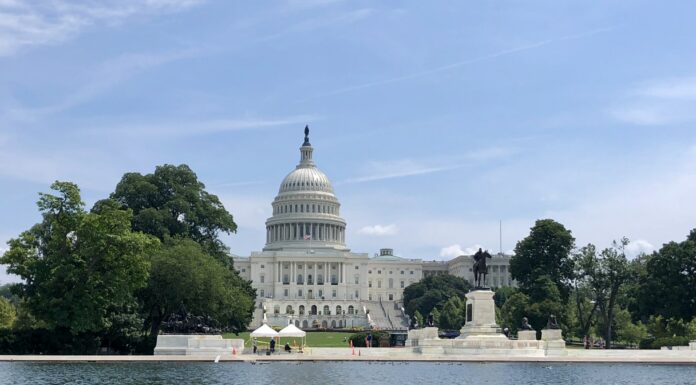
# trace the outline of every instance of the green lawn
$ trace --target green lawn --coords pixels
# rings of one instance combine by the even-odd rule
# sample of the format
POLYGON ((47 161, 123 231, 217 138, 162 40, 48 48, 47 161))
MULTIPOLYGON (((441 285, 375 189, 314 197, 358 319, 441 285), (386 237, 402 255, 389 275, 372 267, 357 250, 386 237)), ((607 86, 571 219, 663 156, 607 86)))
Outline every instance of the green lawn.
MULTIPOLYGON (((348 347, 348 342, 344 340, 349 338, 354 332, 307 332, 306 341, 306 345, 310 347, 348 347)), ((243 332, 238 336, 233 333, 228 333, 224 334, 224 338, 241 338, 245 340, 245 346, 250 347, 249 336, 250 332, 243 332)), ((293 339, 297 344, 301 343, 301 338, 280 338, 280 346, 284 345, 287 340, 293 346, 293 339)), ((261 347, 263 342, 268 343, 268 338, 259 339, 259 346, 261 347)))

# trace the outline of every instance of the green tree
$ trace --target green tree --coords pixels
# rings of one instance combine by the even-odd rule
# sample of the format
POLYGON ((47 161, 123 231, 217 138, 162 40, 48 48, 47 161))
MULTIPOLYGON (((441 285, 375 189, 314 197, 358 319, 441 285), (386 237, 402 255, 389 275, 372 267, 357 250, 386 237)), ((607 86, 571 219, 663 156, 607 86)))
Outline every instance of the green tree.
POLYGON ((450 298, 445 304, 439 318, 439 325, 441 329, 448 330, 459 330, 464 323, 465 302, 461 301, 457 296, 450 298))
POLYGON ((440 318, 441 314, 437 307, 434 307, 430 313, 432 316, 433 323, 437 326, 441 325, 440 324, 440 318))
POLYGON ((249 296, 239 276, 208 254, 201 245, 190 239, 169 240, 159 251, 152 256, 152 268, 148 285, 141 295, 151 335, 156 336, 159 332, 163 322, 176 313, 183 311, 191 315, 210 317, 213 321, 213 326, 237 333, 245 330, 251 319, 254 306, 254 297, 249 296))
POLYGON ((13 324, 16 318, 17 314, 16 310, 12 303, 7 299, 3 297, 0 297, 0 329, 6 328, 10 328, 13 324))
POLYGON ((648 332, 646 326, 640 322, 636 323, 632 322, 630 313, 625 309, 618 309, 615 311, 614 324, 614 334, 617 340, 633 345, 638 345, 640 342, 648 337, 648 332))
POLYGON ((23 305, 38 322, 50 329, 66 330, 73 334, 85 332, 99 332, 108 326, 108 316, 110 309, 134 302, 134 292, 146 285, 149 267, 146 256, 158 243, 156 239, 131 231, 132 212, 111 208, 99 213, 85 213, 77 185, 67 182, 55 182, 51 187, 58 195, 40 194, 38 205, 44 220, 8 243, 10 248, 0 259, 0 263, 8 265, 7 271, 22 278, 23 282, 15 286, 23 305))
POLYGON ((573 276, 573 263, 569 255, 574 246, 575 240, 571 234, 563 225, 551 219, 537 220, 531 230, 529 236, 518 242, 515 248, 515 254, 510 261, 510 271, 512 278, 518 281, 521 290, 526 293, 534 289, 530 287, 536 282, 537 278, 543 275, 548 276, 557 286, 563 300, 567 300, 570 288, 569 283, 573 276))
POLYGON ((495 289, 494 299, 496 307, 501 308, 511 296, 517 293, 518 291, 516 288, 508 286, 502 286, 495 289))
POLYGON ((577 324, 577 333, 578 337, 582 338, 588 335, 597 311, 599 304, 596 300, 592 284, 592 278, 599 265, 596 251, 596 247, 592 244, 588 244, 573 255, 574 269, 574 274, 572 282, 573 286, 572 294, 575 306, 574 310, 575 320, 577 324))
POLYGON ((645 259, 645 274, 643 283, 636 291, 637 302, 635 309, 637 317, 646 320, 652 315, 659 315, 665 318, 670 318, 690 320, 696 316, 696 289, 696 229, 693 229, 685 241, 679 243, 671 242, 664 244, 660 250, 645 259))
POLYGON ((431 313, 434 308, 442 309, 447 301, 451 298, 457 296, 460 300, 464 300, 466 294, 470 290, 471 286, 465 279, 447 274, 445 275, 428 277, 416 283, 410 285, 404 289, 404 304, 406 312, 412 318, 416 310, 426 317, 431 313))
POLYGON ((592 274, 591 283, 595 293, 595 300, 598 304, 603 321, 604 329, 604 338, 606 342, 605 349, 610 349, 613 336, 612 329, 614 322, 614 315, 620 290, 623 284, 630 279, 631 275, 628 262, 625 253, 625 247, 629 242, 627 238, 624 238, 619 242, 614 241, 612 247, 602 250, 596 269, 592 274))
POLYGON ((530 301, 528 296, 521 292, 517 292, 508 298, 504 305, 501 308, 500 316, 501 320, 501 326, 508 327, 512 334, 517 334, 519 327, 522 323, 522 318, 527 316, 528 312, 527 311, 530 301))
POLYGON ((138 173, 128 173, 124 175, 111 196, 115 200, 124 208, 132 210, 134 214, 133 223, 133 230, 153 235, 163 241, 169 238, 183 237, 192 239, 200 244, 205 251, 230 267, 233 261, 228 256, 227 249, 219 238, 220 233, 234 233, 237 227, 231 214, 227 212, 217 196, 205 191, 205 185, 199 181, 195 173, 186 165, 163 165, 157 166, 154 173, 145 175, 138 173))
POLYGON ((424 319, 423 315, 417 310, 416 310, 413 317, 414 323, 415 321, 414 326, 417 325, 418 325, 419 328, 421 328, 425 326, 424 319))

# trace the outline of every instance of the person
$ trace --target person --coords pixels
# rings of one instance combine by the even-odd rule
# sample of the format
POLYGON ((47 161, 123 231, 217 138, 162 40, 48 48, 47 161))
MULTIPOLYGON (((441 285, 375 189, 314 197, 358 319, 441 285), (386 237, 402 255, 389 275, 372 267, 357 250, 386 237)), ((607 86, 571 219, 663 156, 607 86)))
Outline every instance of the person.
POLYGON ((269 346, 270 346, 270 353, 274 353, 275 347, 275 345, 276 343, 274 339, 271 339, 269 346))
POLYGON ((289 353, 291 352, 291 348, 288 342, 286 342, 284 349, 285 351, 289 353))
POLYGON ((585 349, 589 349, 590 342, 589 339, 588 335, 585 335, 583 339, 584 350, 585 349))
POLYGON ((252 341, 253 353, 256 354, 257 352, 257 347, 258 349, 257 342, 256 338, 253 338, 252 341))

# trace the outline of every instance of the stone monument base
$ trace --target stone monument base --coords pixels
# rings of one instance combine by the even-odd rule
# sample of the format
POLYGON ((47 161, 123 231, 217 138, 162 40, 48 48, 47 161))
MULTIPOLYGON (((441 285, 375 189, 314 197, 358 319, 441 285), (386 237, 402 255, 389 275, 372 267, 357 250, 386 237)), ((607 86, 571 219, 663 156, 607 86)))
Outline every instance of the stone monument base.
POLYGON ((562 337, 562 333, 561 329, 542 329, 542 340, 545 346, 547 356, 552 355, 567 355, 566 346, 565 342, 562 337))
POLYGON ((476 339, 489 341, 494 340, 507 340, 506 336, 502 334, 499 327, 496 323, 495 314, 494 292, 489 289, 473 290, 466 294, 467 301, 466 304, 466 320, 465 324, 460 331, 460 336, 456 339, 476 339))
POLYGON ((244 347, 244 339, 225 339, 220 335, 158 335, 154 355, 207 355, 211 356, 220 355, 224 355, 241 354, 244 347))

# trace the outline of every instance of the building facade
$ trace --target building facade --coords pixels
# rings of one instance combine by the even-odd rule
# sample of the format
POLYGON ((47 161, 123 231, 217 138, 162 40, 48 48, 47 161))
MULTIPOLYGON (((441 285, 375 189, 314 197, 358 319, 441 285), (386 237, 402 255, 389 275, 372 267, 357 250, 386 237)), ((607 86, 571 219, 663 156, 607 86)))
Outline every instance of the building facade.
MULTIPOLYGON (((366 253, 354 253, 346 245, 346 222, 341 216, 341 206, 328 177, 318 169, 313 159, 313 148, 309 141, 308 128, 305 128, 305 138, 300 150, 300 162, 282 181, 277 195, 272 203, 272 216, 266 220, 266 243, 261 252, 252 252, 249 257, 234 257, 234 264, 241 276, 251 281, 257 292, 257 305, 252 326, 268 323, 273 326, 284 326, 291 322, 302 328, 357 328, 404 329, 408 322, 401 306, 404 288, 430 274, 450 273, 473 281, 468 257, 459 257, 447 262, 424 262, 420 259, 408 259, 395 256, 392 249, 382 249, 372 258, 366 253)), ((500 274, 500 284, 512 283, 506 276, 508 258, 501 256, 492 260, 501 263, 491 263, 500 274)))

